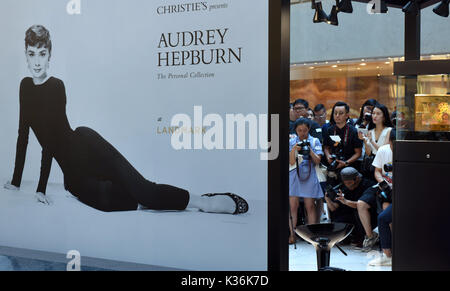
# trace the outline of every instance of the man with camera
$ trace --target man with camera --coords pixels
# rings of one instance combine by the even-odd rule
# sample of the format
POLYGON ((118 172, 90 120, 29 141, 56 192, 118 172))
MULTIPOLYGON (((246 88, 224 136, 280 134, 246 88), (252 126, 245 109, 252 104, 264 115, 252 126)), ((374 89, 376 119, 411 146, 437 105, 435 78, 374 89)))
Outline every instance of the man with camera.
POLYGON ((364 178, 354 167, 345 167, 340 173, 342 183, 334 187, 328 186, 326 190, 325 197, 331 216, 333 222, 340 222, 353 224, 355 228, 353 232, 352 244, 359 247, 362 246, 364 251, 369 251, 378 240, 378 234, 372 230, 377 226, 377 212, 376 195, 377 189, 373 187, 376 183, 371 180, 364 178))
MULTIPOLYGON (((307 101, 303 99, 297 99, 293 104, 293 108, 294 112, 296 115, 297 120, 300 118, 308 118, 308 111, 309 105, 308 101, 307 101)), ((313 120, 311 120, 310 125, 310 129, 309 134, 313 137, 318 138, 321 143, 323 142, 322 130, 321 126, 316 122, 313 120)), ((295 134, 295 130, 294 128, 295 120, 293 123, 291 120, 290 125, 290 134, 295 134)))
MULTIPOLYGON (((324 153, 329 166, 329 172, 339 172, 343 167, 352 166, 361 156, 363 143, 358 137, 358 133, 354 126, 348 123, 349 113, 350 108, 345 102, 337 102, 334 106, 332 112, 332 118, 329 125, 323 133, 324 145, 324 153)), ((355 168, 359 168, 356 165, 355 168)))

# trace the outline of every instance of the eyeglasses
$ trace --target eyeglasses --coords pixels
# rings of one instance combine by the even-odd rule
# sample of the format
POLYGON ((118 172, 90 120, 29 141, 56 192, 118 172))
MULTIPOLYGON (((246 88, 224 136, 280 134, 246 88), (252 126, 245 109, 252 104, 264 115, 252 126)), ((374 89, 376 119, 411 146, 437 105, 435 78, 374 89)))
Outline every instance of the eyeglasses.
POLYGON ((304 107, 294 107, 293 109, 296 111, 301 111, 307 109, 304 107))
POLYGON ((326 117, 327 113, 326 115, 326 112, 320 115, 317 115, 316 113, 316 117, 322 118, 326 117))

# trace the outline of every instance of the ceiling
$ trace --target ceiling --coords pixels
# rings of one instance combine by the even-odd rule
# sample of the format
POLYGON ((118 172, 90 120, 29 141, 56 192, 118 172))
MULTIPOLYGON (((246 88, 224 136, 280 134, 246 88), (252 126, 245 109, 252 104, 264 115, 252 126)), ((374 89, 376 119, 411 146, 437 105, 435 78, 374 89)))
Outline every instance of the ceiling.
MULTIPOLYGON (((387 0, 385 1, 388 7, 401 8, 409 2, 411 1, 409 0, 387 0)), ((417 0, 420 4, 420 8, 422 9, 435 4, 441 1, 442 0, 417 0)), ((296 4, 304 3, 308 3, 312 1, 310 0, 291 0, 291 5, 296 4)), ((353 0, 353 2, 357 2, 364 3, 374 2, 374 0, 353 0)), ((316 2, 324 1, 331 1, 329 0, 316 0, 316 2)))

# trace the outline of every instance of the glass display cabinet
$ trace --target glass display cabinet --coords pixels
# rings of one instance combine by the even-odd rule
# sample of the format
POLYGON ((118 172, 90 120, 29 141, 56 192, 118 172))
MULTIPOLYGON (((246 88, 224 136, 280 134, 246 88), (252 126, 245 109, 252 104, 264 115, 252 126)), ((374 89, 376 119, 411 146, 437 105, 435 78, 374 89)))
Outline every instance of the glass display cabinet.
POLYGON ((450 169, 450 143, 449 139, 450 127, 450 83, 449 79, 450 67, 450 62, 446 60, 437 62, 410 61, 394 64, 394 73, 398 76, 397 95, 397 113, 396 117, 397 133, 397 140, 394 145, 393 154, 394 171, 393 176, 393 197, 392 250, 393 256, 392 267, 394 271, 408 271, 431 270, 435 271, 450 270, 450 212, 447 207, 450 203, 450 194, 448 180, 450 169))
POLYGON ((398 76, 397 89, 397 101, 396 114, 395 118, 397 127, 397 140, 429 140, 448 141, 450 137, 450 74, 437 74, 435 75, 403 76, 398 76))

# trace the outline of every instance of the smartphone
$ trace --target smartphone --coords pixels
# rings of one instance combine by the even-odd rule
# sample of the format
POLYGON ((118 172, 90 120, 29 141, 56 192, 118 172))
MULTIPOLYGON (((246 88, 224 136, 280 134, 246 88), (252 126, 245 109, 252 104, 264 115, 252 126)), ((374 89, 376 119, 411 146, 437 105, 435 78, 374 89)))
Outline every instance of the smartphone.
POLYGON ((358 132, 362 132, 365 136, 366 135, 368 134, 368 130, 364 128, 357 128, 358 132))

